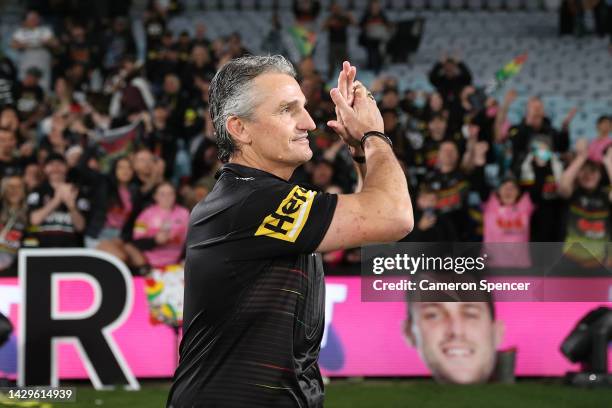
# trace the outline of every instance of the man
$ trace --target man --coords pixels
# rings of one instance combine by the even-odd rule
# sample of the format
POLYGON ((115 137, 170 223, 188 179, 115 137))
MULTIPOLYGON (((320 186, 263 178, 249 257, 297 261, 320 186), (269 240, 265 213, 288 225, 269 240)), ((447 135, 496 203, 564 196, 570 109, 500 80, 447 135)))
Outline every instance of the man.
POLYGON ((67 175, 68 169, 65 158, 60 154, 53 152, 45 159, 44 172, 47 180, 37 189, 28 195, 27 200, 30 224, 23 245, 30 247, 82 247, 82 233, 86 226, 87 214, 90 210, 91 204, 88 199, 82 196, 75 185, 67 183, 67 175))
POLYGON ((59 43, 50 28, 41 24, 41 20, 39 15, 36 11, 30 10, 26 15, 22 27, 16 30, 12 36, 11 47, 20 53, 19 64, 19 77, 24 78, 27 70, 33 67, 39 67, 41 74, 41 85, 44 90, 50 90, 51 68, 52 56, 50 51, 58 48, 59 43))
POLYGON ((408 317, 405 327, 405 333, 411 345, 417 349, 422 359, 428 367, 436 380, 443 383, 468 384, 483 383, 489 381, 494 370, 496 361, 496 349, 500 345, 503 333, 502 323, 495 319, 492 303, 482 302, 415 302, 410 305, 408 317))
POLYGON ((0 128, 0 178, 13 175, 18 175, 22 173, 24 166, 23 160, 15 155, 17 144, 17 138, 15 132, 9 129, 4 128, 0 128))
POLYGON ((468 67, 461 61, 457 57, 453 58, 445 54, 432 68, 429 73, 429 77, 430 81, 443 98, 445 105, 450 106, 458 100, 462 89, 472 83, 472 76, 468 67))
MULTIPOLYGON (((503 323, 496 319, 493 300, 488 292, 459 291, 452 293, 428 290, 408 293, 408 315, 404 325, 404 334, 410 344, 418 350, 419 354, 437 381, 442 383, 471 384, 483 383, 490 380, 496 365, 496 351, 502 341, 504 330, 503 323)), ((473 282, 477 281, 474 275, 464 275, 433 273, 420 274, 419 280, 427 280, 431 282, 473 282)))
POLYGON ((330 6, 330 13, 324 23, 324 27, 328 32, 328 41, 329 45, 328 54, 328 78, 330 78, 337 69, 348 56, 348 27, 357 23, 350 12, 345 12, 340 4, 333 2, 330 6))
POLYGON ((323 385, 317 362, 324 325, 324 285, 321 256, 314 253, 358 246, 367 243, 399 240, 412 229, 412 209, 405 177, 386 138, 371 133, 360 143, 366 132, 383 130, 383 122, 374 100, 360 82, 352 83, 357 70, 346 61, 331 95, 337 110, 337 119, 328 123, 350 146, 359 161, 365 160, 363 189, 358 193, 340 196, 312 191, 287 182, 296 168, 312 158, 307 133, 316 127, 305 107, 306 102, 290 63, 282 56, 249 56, 230 61, 215 75, 210 88, 211 115, 215 127, 220 158, 226 163, 218 173, 218 181, 210 194, 192 211, 187 241, 185 280, 184 333, 180 351, 181 356, 168 401, 168 407, 321 407, 323 403, 323 385))
MULTIPOLYGON (((608 184, 601 183, 604 176, 601 164, 589 159, 588 140, 580 139, 575 144, 576 156, 561 176, 559 184, 559 195, 568 201, 566 233, 564 253, 566 257, 578 264, 585 267, 594 267, 610 263, 611 254, 608 253, 612 236, 612 229, 610 225, 610 206, 612 202, 612 192, 608 184)), ((602 162, 608 180, 612 180, 612 149, 608 148, 602 162)), ((574 266, 573 270, 578 269, 574 266)))
POLYGON ((552 152, 563 153, 568 151, 570 138, 569 133, 570 124, 577 112, 577 108, 572 108, 567 114, 563 120, 561 130, 558 130, 553 127, 550 119, 546 116, 543 103, 541 99, 537 97, 531 97, 527 103, 525 117, 521 123, 511 128, 508 133, 512 146, 512 158, 515 172, 520 167, 529 151, 530 145, 535 138, 543 134, 551 140, 551 148, 552 152))

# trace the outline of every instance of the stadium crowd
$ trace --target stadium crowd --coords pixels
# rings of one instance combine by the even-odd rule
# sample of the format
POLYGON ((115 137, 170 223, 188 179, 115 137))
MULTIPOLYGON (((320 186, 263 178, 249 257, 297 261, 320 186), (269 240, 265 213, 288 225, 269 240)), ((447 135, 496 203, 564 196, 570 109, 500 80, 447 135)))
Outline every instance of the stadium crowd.
MULTIPOLYGON (((125 261, 137 275, 182 260, 189 210, 213 188, 215 171, 221 166, 208 109, 208 86, 217 69, 228 60, 250 53, 237 33, 221 38, 207 38, 206 27, 200 23, 193 32, 172 33, 168 28, 169 17, 181 9, 177 1, 152 1, 145 13, 146 52, 144 62, 138 59, 125 3, 109 2, 105 10, 53 9, 52 2, 36 1, 9 42, 19 59, 13 61, 5 55, 0 60, 0 274, 15 274, 18 248, 81 246, 109 251, 125 261)), ((569 129, 576 110, 569 111, 560 129, 552 126, 540 97, 530 96, 521 123, 509 123, 506 112, 517 96, 513 90, 497 100, 474 87, 468 61, 444 55, 431 69, 429 77, 436 92, 399 91, 398 78, 380 75, 370 86, 383 114, 386 134, 393 140, 395 152, 406 172, 415 205, 415 229, 404 241, 445 241, 524 242, 535 241, 601 243, 601 261, 606 258, 606 247, 611 237, 610 211, 612 168, 611 116, 602 116, 597 122, 598 135, 571 145, 569 129)), ((387 21, 377 2, 372 5, 358 20, 336 5, 323 26, 330 39, 329 73, 320 73, 308 54, 295 62, 308 109, 318 127, 310 136, 315 159, 295 171, 294 180, 315 189, 338 193, 354 192, 360 182, 348 149, 325 123, 336 116, 325 80, 349 54, 346 46, 348 26, 361 25, 360 45, 368 50, 368 68, 378 73, 385 62, 379 42, 384 40, 387 21)), ((325 253, 325 261, 334 266, 359 262, 358 250, 325 253)), ((308 24, 316 10, 296 7, 296 21, 308 24)), ((274 26, 265 39, 269 49, 279 49, 274 26)))

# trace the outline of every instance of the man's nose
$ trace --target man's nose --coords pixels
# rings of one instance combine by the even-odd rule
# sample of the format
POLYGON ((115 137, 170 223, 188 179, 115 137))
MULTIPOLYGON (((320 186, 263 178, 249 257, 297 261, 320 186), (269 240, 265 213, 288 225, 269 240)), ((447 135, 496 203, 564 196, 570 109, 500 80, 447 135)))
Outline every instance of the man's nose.
POLYGON ((305 108, 303 108, 303 112, 298 123, 298 127, 303 130, 312 131, 316 129, 316 125, 314 121, 308 112, 305 108))
POLYGON ((447 327, 448 333, 450 337, 455 338, 462 338, 465 333, 465 325, 463 319, 460 317, 455 316, 448 318, 447 327))

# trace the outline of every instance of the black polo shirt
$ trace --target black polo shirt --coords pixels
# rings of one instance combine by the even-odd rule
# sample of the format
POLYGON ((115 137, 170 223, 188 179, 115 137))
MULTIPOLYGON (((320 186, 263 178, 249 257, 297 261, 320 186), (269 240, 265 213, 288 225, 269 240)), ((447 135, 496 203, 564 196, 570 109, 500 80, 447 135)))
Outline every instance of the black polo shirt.
POLYGON ((263 171, 235 164, 227 164, 220 171, 217 183, 206 199, 195 207, 191 215, 188 235, 185 272, 184 334, 180 349, 180 362, 175 375, 168 402, 168 407, 321 407, 323 403, 323 386, 317 362, 324 325, 324 303, 325 289, 321 256, 313 253, 322 240, 331 222, 338 196, 308 190, 263 171))

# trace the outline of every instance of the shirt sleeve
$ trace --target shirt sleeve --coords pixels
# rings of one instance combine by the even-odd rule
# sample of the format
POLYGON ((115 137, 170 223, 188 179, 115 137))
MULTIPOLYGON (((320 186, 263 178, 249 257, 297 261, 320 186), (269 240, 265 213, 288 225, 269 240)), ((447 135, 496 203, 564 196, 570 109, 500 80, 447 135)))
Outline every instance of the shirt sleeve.
POLYGON ((337 195, 309 190, 298 185, 280 184, 256 189, 244 199, 239 209, 232 230, 241 232, 248 241, 245 245, 244 256, 251 259, 314 253, 324 237, 333 217, 337 202, 337 195))

